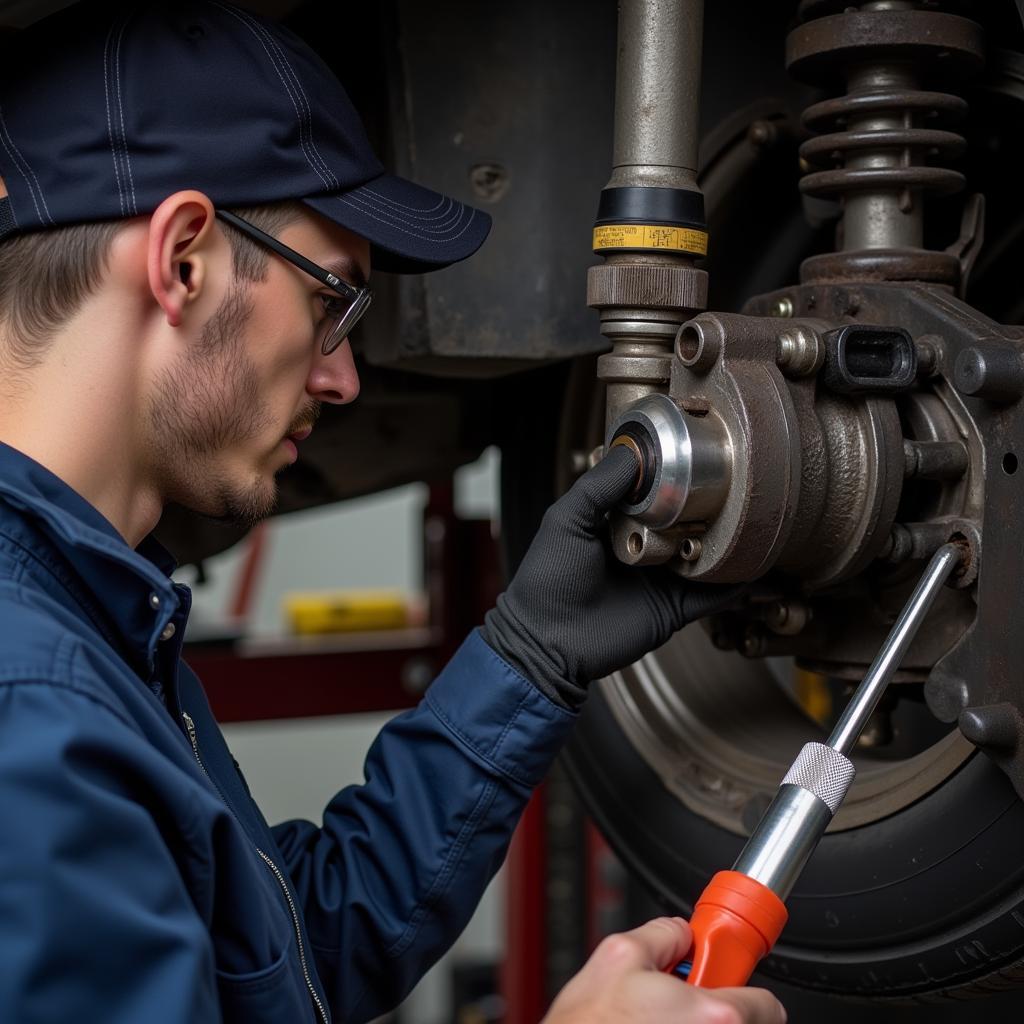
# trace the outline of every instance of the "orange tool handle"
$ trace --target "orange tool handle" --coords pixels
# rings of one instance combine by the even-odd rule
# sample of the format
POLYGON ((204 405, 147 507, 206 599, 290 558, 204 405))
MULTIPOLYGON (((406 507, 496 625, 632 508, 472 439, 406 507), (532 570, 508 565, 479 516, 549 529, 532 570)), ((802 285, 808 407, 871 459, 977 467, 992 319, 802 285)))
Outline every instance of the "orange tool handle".
POLYGON ((759 962, 774 946, 788 918, 788 913, 783 902, 772 890, 746 875, 735 871, 721 871, 714 876, 696 904, 690 923, 693 934, 693 944, 687 959, 692 964, 687 983, 707 988, 744 986, 759 962))

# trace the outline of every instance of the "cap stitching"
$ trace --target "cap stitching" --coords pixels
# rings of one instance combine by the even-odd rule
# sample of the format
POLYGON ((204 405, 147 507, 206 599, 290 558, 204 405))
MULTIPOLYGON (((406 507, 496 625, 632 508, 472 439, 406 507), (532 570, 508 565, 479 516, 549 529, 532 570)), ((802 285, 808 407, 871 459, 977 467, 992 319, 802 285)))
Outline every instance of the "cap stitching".
MULTIPOLYGON (((26 183, 27 188, 38 218, 39 222, 43 224, 43 216, 36 198, 32 183, 19 162, 17 157, 12 149, 14 143, 7 129, 5 120, 0 112, 0 126, 2 126, 2 134, 0 134, 0 140, 3 144, 5 150, 11 158, 16 168, 20 172, 26 183)), ((13 201, 9 208, 14 212, 13 201)), ((16 225, 18 219, 15 217, 16 225)))
MULTIPOLYGON (((415 225, 425 231, 442 232, 459 223, 467 207, 449 198, 447 200, 451 205, 451 213, 446 212, 443 222, 438 218, 427 218, 436 222, 432 224, 421 224, 415 225)), ((404 222, 411 220, 424 220, 406 212, 397 212, 369 199, 364 198, 357 188, 345 194, 362 202, 370 208, 388 216, 392 216, 404 222)))
MULTIPOLYGON (((7 133, 10 144, 14 151, 15 156, 31 176, 39 195, 39 199, 51 225, 55 222, 49 210, 42 187, 34 171, 19 149, 4 124, 4 131, 7 133)), ((42 221, 42 215, 39 220, 42 221)))
POLYGON ((387 223, 389 218, 396 224, 407 225, 410 231, 419 231, 424 238, 434 237, 443 238, 450 230, 455 228, 462 221, 462 214, 461 210, 453 217, 443 224, 431 226, 410 223, 409 219, 402 215, 386 209, 364 201, 357 196, 348 196, 349 199, 361 204, 360 208, 379 216, 375 218, 387 223))
POLYGON ((372 196, 376 196, 381 202, 386 203, 390 206, 396 206, 403 210, 409 210, 414 212, 423 214, 432 213, 442 207, 445 202, 454 202, 451 196, 441 196, 434 205, 427 210, 422 210, 418 207, 414 206, 408 206, 393 199, 383 196, 375 191, 367 185, 359 185, 358 190, 362 193, 368 193, 372 196))
POLYGON ((373 208, 365 209, 343 196, 334 196, 336 200, 352 207, 357 211, 387 226, 398 230, 403 233, 423 241, 438 242, 451 242, 463 235, 474 219, 476 209, 469 207, 462 208, 468 210, 470 215, 462 229, 454 234, 445 236, 439 235, 432 237, 428 234, 419 234, 399 224, 392 223, 378 216, 373 212, 373 208))
POLYGON ((333 177, 328 167, 329 177, 325 177, 314 163, 310 149, 311 137, 307 139, 303 134, 303 128, 307 125, 296 101, 297 95, 294 85, 289 82, 283 73, 284 68, 281 58, 270 50, 267 44, 272 45, 273 39, 256 20, 245 11, 213 1, 213 5, 237 18, 255 37, 270 61, 271 66, 280 79, 291 102, 299 127, 299 145, 307 163, 318 178, 329 187, 338 187, 337 182, 329 179, 333 177))
POLYGON ((351 191, 357 191, 361 194, 365 193, 373 196, 382 203, 409 212, 423 220, 439 219, 447 215, 447 210, 439 213, 433 218, 426 216, 439 210, 447 202, 458 202, 447 196, 441 195, 438 203, 428 209, 422 209, 404 204, 380 194, 365 186, 361 186, 351 191))
POLYGON ((286 88, 298 120, 300 144, 307 159, 322 181, 330 187, 339 188, 339 183, 330 168, 316 149, 311 130, 311 117, 305 95, 298 84, 293 69, 288 65, 273 36, 259 21, 253 18, 244 10, 230 9, 214 1, 216 6, 232 13, 248 27, 261 43, 286 88), (328 180, 313 165, 313 154, 318 158, 321 169, 327 172, 328 180), (296 101, 296 97, 301 98, 308 117, 303 116, 296 101), (288 70, 293 81, 290 86, 281 71, 288 70), (303 127, 307 137, 303 138, 303 127))
POLYGON ((333 183, 335 188, 342 188, 333 170, 318 150, 313 136, 312 117, 312 110, 300 78, 296 72, 279 40, 260 22, 245 11, 241 11, 242 16, 253 23, 254 27, 264 36, 271 47, 277 54, 282 64, 290 75, 294 86, 300 98, 306 114, 306 131, 308 144, 321 166, 333 183))
POLYGON ((119 197, 121 213, 122 217, 126 215, 124 192, 121 180, 121 175, 119 163, 119 157, 115 147, 113 125, 110 102, 110 81, 108 57, 110 47, 110 43, 116 24, 115 17, 105 42, 103 56, 103 66, 105 97, 108 131, 108 137, 110 145, 119 197))
POLYGON ((245 19, 240 11, 219 3, 214 0, 213 5, 221 9, 241 22, 259 42, 281 82, 292 105, 298 121, 299 131, 299 144, 309 166, 327 188, 338 187, 325 177, 321 170, 313 161, 307 147, 303 132, 303 119, 291 87, 266 43, 257 31, 245 19))
POLYGON ((364 185, 358 187, 360 192, 366 192, 394 206, 424 214, 430 213, 438 209, 443 205, 445 201, 451 201, 451 197, 444 195, 439 195, 439 200, 434 206, 427 209, 421 209, 404 204, 383 195, 364 185))
POLYGON ((336 198, 368 214, 382 223, 387 223, 399 227, 406 225, 403 229, 424 239, 434 238, 439 241, 451 236, 447 233, 450 228, 454 228, 462 220, 462 211, 469 208, 463 207, 459 214, 448 223, 440 226, 430 227, 409 224, 408 221, 391 211, 369 204, 355 196, 349 194, 345 196, 336 196, 336 198))
POLYGON ((119 33, 113 61, 116 77, 116 88, 121 130, 121 141, 126 164, 126 172, 131 191, 133 213, 138 214, 138 208, 130 160, 130 153, 128 144, 123 111, 120 63, 121 42, 125 31, 132 16, 130 12, 125 18, 119 33))
POLYGON ((242 16, 242 12, 222 4, 218 3, 214 0, 213 5, 233 16, 243 24, 261 45, 277 75, 280 79, 298 120, 299 130, 299 144, 309 166, 320 179, 323 184, 328 188, 332 187, 332 183, 326 179, 320 169, 315 165, 307 148, 302 129, 302 117, 291 87, 282 72, 278 63, 257 31, 242 16))
POLYGON ((361 190, 357 188, 345 193, 354 196, 368 205, 383 212, 388 212, 405 219, 425 222, 422 226, 444 228, 453 220, 458 220, 461 216, 463 205, 446 196, 446 200, 449 205, 441 215, 437 216, 424 217, 406 208, 399 207, 389 209, 389 204, 364 196, 361 190))

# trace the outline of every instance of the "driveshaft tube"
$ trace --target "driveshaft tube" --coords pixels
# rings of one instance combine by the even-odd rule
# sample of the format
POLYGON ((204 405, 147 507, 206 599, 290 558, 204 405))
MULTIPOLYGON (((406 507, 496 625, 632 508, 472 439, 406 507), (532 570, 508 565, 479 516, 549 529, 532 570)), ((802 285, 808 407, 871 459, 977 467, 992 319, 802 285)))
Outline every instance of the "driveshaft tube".
POLYGON ((940 590, 962 560, 962 548, 949 542, 935 553, 916 589, 825 744, 813 742, 805 745, 783 780, 776 795, 730 871, 716 873, 698 901, 691 919, 694 942, 687 961, 676 970, 691 983, 705 987, 744 986, 757 964, 772 949, 788 917, 784 902, 854 781, 855 769, 848 757, 940 590))

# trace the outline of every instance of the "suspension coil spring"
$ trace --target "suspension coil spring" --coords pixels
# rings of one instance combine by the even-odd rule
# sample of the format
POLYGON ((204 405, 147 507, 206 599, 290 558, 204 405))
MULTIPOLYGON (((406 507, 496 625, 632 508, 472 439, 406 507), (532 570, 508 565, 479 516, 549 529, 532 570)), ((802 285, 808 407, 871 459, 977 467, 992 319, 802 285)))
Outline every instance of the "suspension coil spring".
POLYGON ((924 165, 914 160, 916 156, 957 158, 967 146, 963 136, 950 131, 914 126, 916 114, 929 119, 961 120, 967 113, 967 103, 954 94, 896 89, 876 91, 869 88, 815 104, 805 110, 802 120, 806 128, 817 131, 830 126, 842 127, 872 115, 900 116, 904 122, 902 127, 836 131, 807 140, 800 148, 800 155, 808 165, 819 165, 842 159, 844 167, 805 174, 799 186, 805 194, 828 197, 864 190, 896 189, 903 193, 918 190, 939 195, 955 192, 963 187, 964 175, 950 168, 924 165), (878 149, 894 149, 900 151, 900 164, 886 167, 845 167, 849 154, 878 149))
POLYGON ((801 13, 810 17, 787 37, 787 67, 796 77, 820 86, 846 88, 846 94, 811 105, 803 115, 804 126, 820 134, 804 142, 800 154, 807 171, 799 186, 805 195, 842 200, 841 252, 812 257, 800 269, 804 282, 843 279, 924 280, 956 285, 959 260, 951 253, 927 251, 923 245, 922 196, 953 194, 964 186, 964 175, 950 167, 929 165, 926 160, 955 160, 966 149, 963 136, 948 129, 966 115, 967 103, 955 94, 921 88, 927 79, 960 79, 979 71, 983 62, 983 36, 980 26, 967 18, 900 0, 878 0, 815 18, 812 14, 841 6, 819 0, 801 5, 801 13))

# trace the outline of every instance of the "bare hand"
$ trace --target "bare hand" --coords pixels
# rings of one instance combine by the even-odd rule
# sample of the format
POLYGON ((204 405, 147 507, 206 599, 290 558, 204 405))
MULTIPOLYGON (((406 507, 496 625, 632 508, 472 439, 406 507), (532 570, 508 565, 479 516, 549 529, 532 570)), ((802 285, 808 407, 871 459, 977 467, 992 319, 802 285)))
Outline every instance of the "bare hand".
POLYGON ((637 929, 605 938, 581 970, 558 995, 542 1024, 727 1024, 785 1024, 786 1012, 774 996, 764 989, 748 988, 703 989, 688 985, 665 971, 685 957, 691 943, 691 928, 680 918, 657 918, 637 929))

